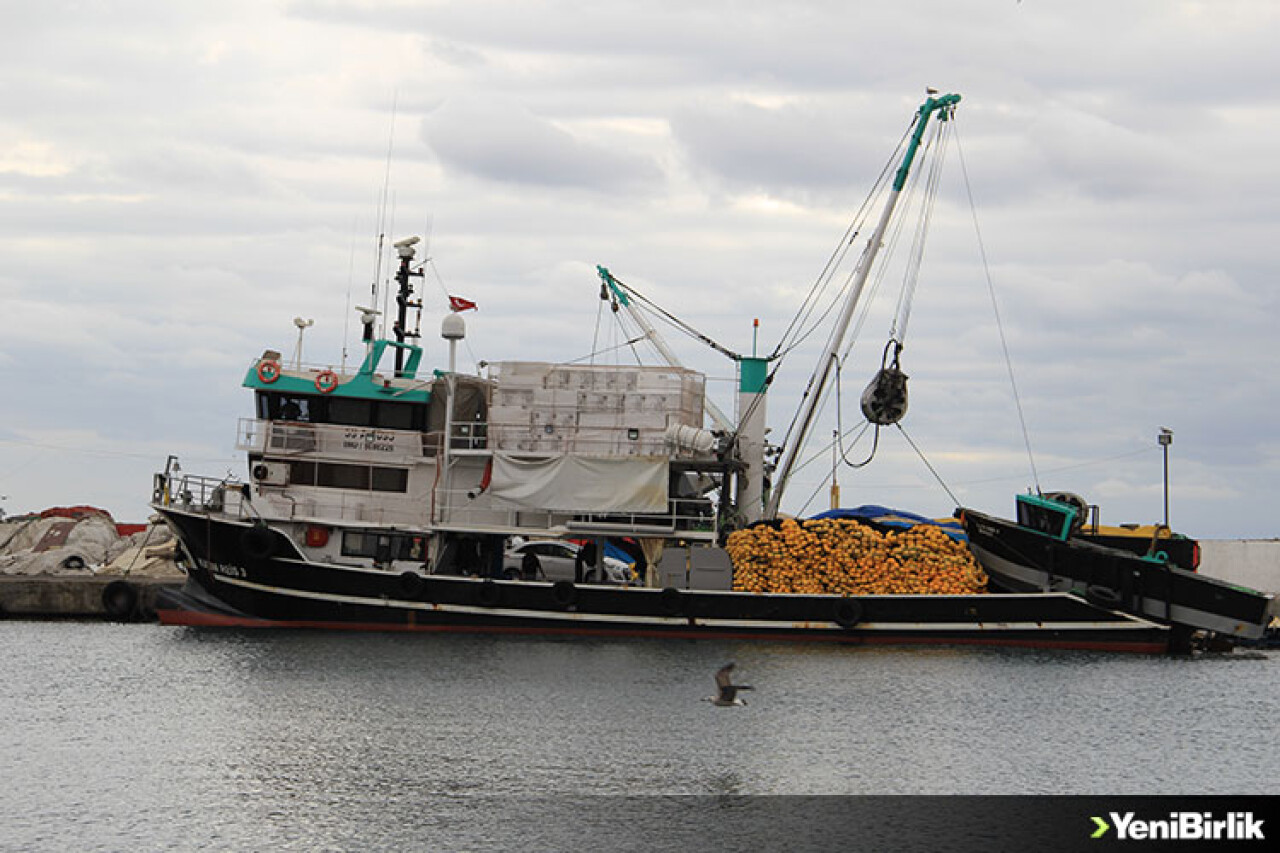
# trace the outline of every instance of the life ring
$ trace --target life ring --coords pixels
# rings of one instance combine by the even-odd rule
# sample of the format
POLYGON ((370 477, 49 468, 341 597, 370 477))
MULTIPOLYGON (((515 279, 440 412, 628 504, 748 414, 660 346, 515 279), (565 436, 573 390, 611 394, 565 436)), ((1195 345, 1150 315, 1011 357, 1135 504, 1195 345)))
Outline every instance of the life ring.
POLYGON ((1088 602, 1097 606, 1113 610, 1119 608, 1122 602, 1120 594, 1108 587, 1097 585, 1089 585, 1085 591, 1085 597, 1088 602))
POLYGON ((577 600, 577 589, 573 582, 565 580, 554 582, 551 591, 553 600, 557 606, 563 609, 567 609, 573 606, 577 600))
POLYGON ((239 541, 241 551, 247 557, 254 560, 265 560, 273 555, 275 548, 274 534, 265 526, 261 525, 256 525, 244 531, 241 535, 239 541))
POLYGON ((833 619, 842 629, 853 629, 862 619, 862 608, 861 603, 847 598, 843 598, 835 603, 833 610, 833 619))
POLYGON ((662 589, 659 593, 659 605, 661 610, 665 615, 674 616, 680 615, 684 607, 684 597, 680 590, 670 587, 662 589))
POLYGON ((264 359, 258 362, 256 373, 258 379, 264 383, 269 384, 274 383, 281 375, 280 363, 272 359, 264 359))
POLYGON ((425 585, 422 575, 414 571, 404 571, 399 575, 398 582, 398 586, 401 593, 410 598, 417 598, 421 593, 425 585))
POLYGON ((481 582, 477 591, 477 599, 480 604, 485 607, 495 607, 501 602, 502 592, 498 584, 491 580, 485 580, 481 582))
POLYGON ((325 370, 318 374, 315 379, 315 387, 322 393, 326 394, 331 393, 338 387, 339 381, 337 376, 332 370, 325 370))
POLYGON ((103 606, 108 616, 118 621, 130 621, 136 614, 138 599, 138 591, 132 584, 123 580, 114 580, 107 584, 102 590, 102 600, 103 606))

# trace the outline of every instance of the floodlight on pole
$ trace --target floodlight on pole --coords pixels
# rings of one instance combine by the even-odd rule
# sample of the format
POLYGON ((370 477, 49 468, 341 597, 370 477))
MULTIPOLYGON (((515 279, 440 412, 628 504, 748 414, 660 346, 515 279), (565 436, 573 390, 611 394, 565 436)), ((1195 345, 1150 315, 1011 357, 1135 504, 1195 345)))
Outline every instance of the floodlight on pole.
POLYGON ((1173 440, 1173 431, 1165 427, 1159 427, 1158 442, 1161 447, 1163 455, 1163 487, 1164 521, 1165 528, 1169 529, 1169 448, 1173 440))

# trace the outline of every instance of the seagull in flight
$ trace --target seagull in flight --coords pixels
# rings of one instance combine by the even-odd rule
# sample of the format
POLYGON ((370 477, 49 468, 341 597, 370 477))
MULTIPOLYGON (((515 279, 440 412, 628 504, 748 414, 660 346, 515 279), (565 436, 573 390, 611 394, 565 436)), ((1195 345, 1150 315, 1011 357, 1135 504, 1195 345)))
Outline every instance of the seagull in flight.
POLYGON ((705 701, 709 701, 713 704, 720 707, 735 706, 745 706, 747 702, 737 696, 738 691, 754 689, 749 685, 735 685, 731 683, 731 676, 736 664, 731 662, 717 671, 715 678, 718 690, 717 696, 706 697, 705 701))

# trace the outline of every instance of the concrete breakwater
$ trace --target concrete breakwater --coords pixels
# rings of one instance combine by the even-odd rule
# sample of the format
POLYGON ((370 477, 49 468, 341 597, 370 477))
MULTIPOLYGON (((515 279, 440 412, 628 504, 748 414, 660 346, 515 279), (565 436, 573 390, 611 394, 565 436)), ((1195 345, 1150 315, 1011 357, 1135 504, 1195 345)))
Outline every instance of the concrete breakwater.
POLYGON ((155 596, 161 588, 180 586, 185 577, 174 561, 177 544, 166 526, 157 522, 146 525, 117 525, 107 513, 88 506, 55 509, 0 521, 0 618, 108 618, 126 621, 153 619, 155 596))
POLYGON ((118 621, 154 621, 156 596, 161 588, 180 586, 181 580, 148 577, 88 576, 52 576, 0 577, 0 618, 37 619, 85 619, 100 618, 118 621))

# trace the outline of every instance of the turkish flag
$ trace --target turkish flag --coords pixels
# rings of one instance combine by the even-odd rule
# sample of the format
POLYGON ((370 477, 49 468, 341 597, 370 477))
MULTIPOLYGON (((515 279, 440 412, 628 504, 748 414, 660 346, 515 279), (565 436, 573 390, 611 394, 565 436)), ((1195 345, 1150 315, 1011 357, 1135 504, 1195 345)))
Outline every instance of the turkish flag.
POLYGON ((457 312, 474 309, 478 310, 478 306, 475 302, 456 296, 451 295, 448 297, 451 310, 457 312))

